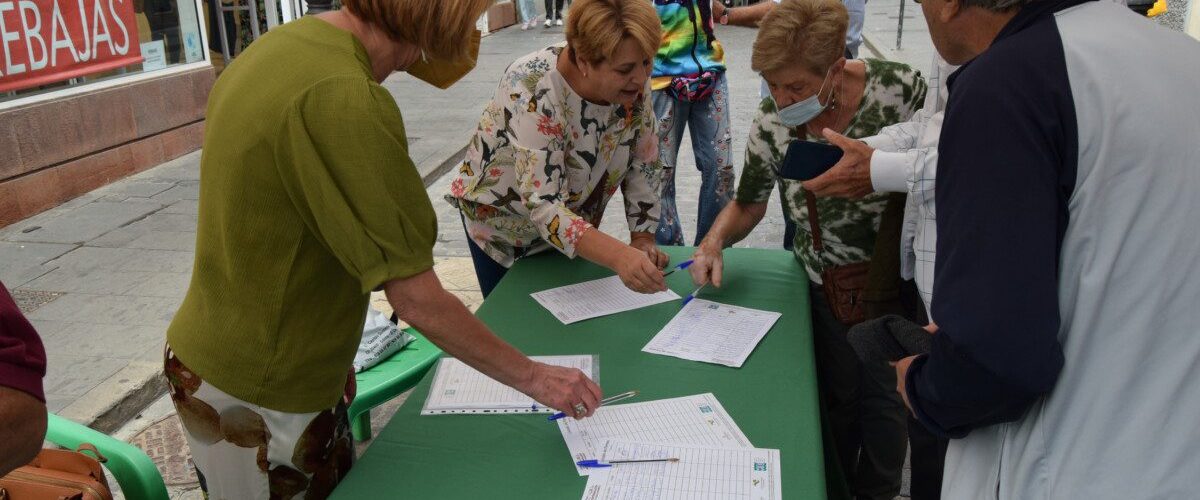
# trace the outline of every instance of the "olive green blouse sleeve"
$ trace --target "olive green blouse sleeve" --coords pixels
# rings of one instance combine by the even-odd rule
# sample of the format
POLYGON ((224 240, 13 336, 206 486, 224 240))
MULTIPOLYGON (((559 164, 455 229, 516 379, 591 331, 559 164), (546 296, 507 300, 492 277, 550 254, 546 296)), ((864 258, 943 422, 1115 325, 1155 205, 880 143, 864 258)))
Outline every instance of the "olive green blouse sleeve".
POLYGON ((276 145, 277 167, 286 191, 314 237, 361 283, 364 294, 393 279, 410 277, 433 267, 432 251, 437 235, 436 217, 419 175, 407 151, 407 141, 400 112, 392 96, 382 87, 366 78, 350 77, 333 77, 317 83, 292 104, 278 134, 276 145))

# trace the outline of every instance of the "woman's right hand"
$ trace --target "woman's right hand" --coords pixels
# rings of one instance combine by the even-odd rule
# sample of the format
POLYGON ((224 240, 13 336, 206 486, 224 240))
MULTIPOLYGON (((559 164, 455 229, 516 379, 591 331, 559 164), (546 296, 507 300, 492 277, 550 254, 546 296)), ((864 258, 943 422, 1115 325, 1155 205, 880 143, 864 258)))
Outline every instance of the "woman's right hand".
POLYGON ((711 283, 717 287, 721 286, 723 270, 723 256, 721 246, 705 239, 697 248, 692 258, 693 262, 688 268, 695 284, 700 285, 711 283))
POLYGON ((625 246, 620 257, 613 270, 619 275, 625 286, 632 290, 642 293, 652 293, 666 291, 665 279, 661 270, 656 263, 651 261, 647 253, 631 246, 625 246))
POLYGON ((602 395, 600 387, 579 370, 534 362, 533 371, 527 382, 516 388, 520 391, 532 397, 540 403, 579 419, 592 415, 599 405, 602 395), (581 402, 586 409, 585 413, 577 414, 573 406, 581 402))

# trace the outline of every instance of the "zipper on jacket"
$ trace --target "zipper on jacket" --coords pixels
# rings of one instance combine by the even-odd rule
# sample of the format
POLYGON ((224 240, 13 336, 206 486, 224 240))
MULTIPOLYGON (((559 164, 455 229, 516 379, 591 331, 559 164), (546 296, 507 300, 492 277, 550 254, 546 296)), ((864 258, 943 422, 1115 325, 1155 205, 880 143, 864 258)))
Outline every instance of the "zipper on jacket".
POLYGON ((691 50, 691 56, 698 69, 697 76, 703 74, 705 70, 697 55, 697 45, 699 40, 700 32, 699 26, 696 14, 696 10, 699 9, 694 0, 689 2, 688 9, 689 19, 691 22, 693 30, 693 38, 691 50))

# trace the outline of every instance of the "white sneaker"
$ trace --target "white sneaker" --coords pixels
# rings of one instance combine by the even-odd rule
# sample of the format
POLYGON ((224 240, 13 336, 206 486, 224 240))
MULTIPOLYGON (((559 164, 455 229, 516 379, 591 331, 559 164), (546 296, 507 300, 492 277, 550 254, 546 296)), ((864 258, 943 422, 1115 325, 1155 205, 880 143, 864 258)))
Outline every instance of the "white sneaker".
POLYGON ((553 25, 552 21, 548 18, 547 18, 544 24, 544 27, 547 28, 551 27, 553 25))
POLYGON ((555 21, 556 26, 563 26, 563 20, 560 18, 555 21))

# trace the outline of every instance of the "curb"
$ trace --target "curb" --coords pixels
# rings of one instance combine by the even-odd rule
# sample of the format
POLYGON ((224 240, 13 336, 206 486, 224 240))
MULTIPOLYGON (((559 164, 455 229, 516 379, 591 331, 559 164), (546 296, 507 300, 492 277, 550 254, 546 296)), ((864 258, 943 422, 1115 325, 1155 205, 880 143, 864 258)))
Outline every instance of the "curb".
POLYGON ((58 412, 59 416, 81 423, 106 434, 114 432, 167 392, 167 385, 162 373, 162 363, 141 360, 132 362, 91 390, 58 412))
POLYGON ((465 156, 468 145, 464 145, 430 170, 426 172, 419 172, 421 176, 424 186, 428 188, 435 182, 461 162, 465 156))
POLYGON ((863 33, 862 38, 864 47, 874 54, 876 58, 886 60, 895 60, 894 51, 886 48, 882 48, 873 41, 874 36, 863 33))

